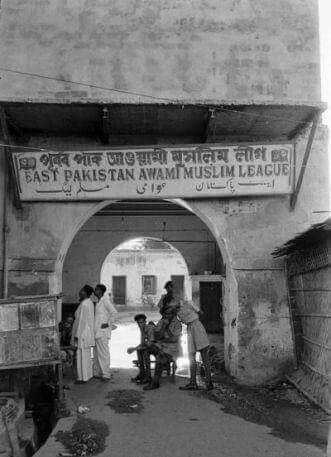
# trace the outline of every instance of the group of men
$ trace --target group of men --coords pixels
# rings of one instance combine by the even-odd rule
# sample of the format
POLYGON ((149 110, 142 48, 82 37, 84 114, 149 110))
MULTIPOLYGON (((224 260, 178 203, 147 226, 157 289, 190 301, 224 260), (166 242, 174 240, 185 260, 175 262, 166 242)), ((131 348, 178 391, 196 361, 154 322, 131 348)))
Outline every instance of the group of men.
POLYGON ((112 329, 116 328, 115 323, 115 317, 117 312, 106 293, 106 286, 99 284, 94 288, 89 285, 85 285, 79 292, 79 305, 76 311, 71 334, 71 345, 76 346, 76 356, 77 378, 76 383, 80 384, 88 382, 93 377, 98 378, 102 381, 107 381, 111 379, 110 363, 109 341, 112 329), (95 305, 91 298, 93 293, 97 300, 95 305), (92 361, 92 347, 93 349, 93 364, 92 361))
MULTIPOLYGON (((182 324, 187 325, 188 345, 190 368, 190 382, 186 385, 179 388, 183 390, 198 390, 196 355, 200 351, 205 373, 206 390, 213 390, 209 357, 209 342, 207 334, 199 319, 200 311, 192 301, 184 300, 174 294, 172 281, 168 281, 165 285, 166 292, 157 304, 162 318, 157 323, 151 322, 147 323, 147 317, 143 314, 136 314, 135 319, 141 332, 141 340, 138 346, 128 348, 127 353, 137 352, 137 363, 140 371, 133 381, 144 386, 144 390, 151 390, 159 388, 162 374, 165 367, 168 371, 171 364, 176 365, 176 361, 181 355, 182 350, 181 346, 182 324), (151 356, 155 357, 155 367, 153 377, 151 370, 151 356)), ((94 289, 86 284, 79 292, 79 305, 76 311, 71 334, 71 345, 76 347, 77 384, 86 383, 93 377, 106 381, 111 379, 109 341, 112 329, 116 328, 115 321, 117 312, 106 292, 106 287, 102 284, 98 284, 94 289), (91 298, 93 293, 97 300, 95 305, 91 298), (92 361, 92 347, 93 349, 93 364, 92 361)))
POLYGON ((199 315, 200 311, 192 301, 188 301, 175 296, 172 282, 168 281, 165 285, 167 293, 161 297, 158 306, 161 314, 161 318, 156 325, 152 322, 147 323, 147 317, 143 314, 137 314, 135 318, 141 333, 141 340, 138 346, 128 348, 127 353, 137 352, 139 374, 132 381, 144 385, 143 390, 152 390, 160 387, 160 382, 163 370, 169 367, 171 363, 176 364, 176 360, 181 354, 181 347, 182 323, 187 324, 188 346, 190 369, 190 382, 186 385, 179 388, 182 390, 197 390, 198 388, 196 376, 197 372, 196 353, 200 352, 205 372, 206 390, 212 390, 213 386, 211 378, 211 373, 209 355, 209 342, 207 334, 199 319, 199 315), (155 359, 155 366, 153 378, 151 374, 151 354, 155 359))

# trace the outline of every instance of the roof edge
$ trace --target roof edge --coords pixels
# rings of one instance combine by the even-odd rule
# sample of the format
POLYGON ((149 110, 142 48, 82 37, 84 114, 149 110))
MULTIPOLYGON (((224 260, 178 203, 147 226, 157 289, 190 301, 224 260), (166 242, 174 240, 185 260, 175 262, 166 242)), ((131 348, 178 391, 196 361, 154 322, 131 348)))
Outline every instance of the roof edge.
POLYGON ((207 99, 191 99, 157 100, 121 100, 98 98, 70 99, 64 98, 30 98, 12 97, 10 98, 4 98, 0 99, 0 105, 31 104, 68 105, 78 105, 157 105, 163 106, 164 105, 187 105, 194 106, 199 105, 208 107, 227 106, 254 106, 269 107, 267 106, 282 107, 288 106, 291 107, 310 107, 322 112, 326 110, 328 106, 326 102, 319 101, 295 100, 282 101, 272 100, 265 101, 241 100, 207 99))

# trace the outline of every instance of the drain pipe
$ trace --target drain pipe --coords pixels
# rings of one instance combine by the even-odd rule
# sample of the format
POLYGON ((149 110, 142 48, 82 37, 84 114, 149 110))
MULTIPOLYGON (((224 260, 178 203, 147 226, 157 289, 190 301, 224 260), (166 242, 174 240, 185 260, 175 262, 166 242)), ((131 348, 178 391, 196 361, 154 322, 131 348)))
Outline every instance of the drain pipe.
MULTIPOLYGON (((3 275, 2 294, 2 298, 8 298, 8 235, 9 231, 8 218, 8 206, 9 176, 9 169, 7 161, 8 152, 6 147, 3 147, 3 151, 4 161, 3 165, 4 177, 4 186, 3 209, 3 235, 2 239, 3 245, 2 253, 3 257, 3 275)), ((5 115, 3 108, 0 108, 0 115, 1 127, 5 143, 9 145, 10 141, 5 115)))
POLYGON ((3 280, 2 297, 7 299, 8 295, 8 235, 9 231, 8 222, 8 198, 7 194, 9 186, 8 185, 8 168, 6 162, 7 159, 5 157, 4 174, 5 172, 4 187, 3 210, 3 248, 2 252, 3 256, 3 280))

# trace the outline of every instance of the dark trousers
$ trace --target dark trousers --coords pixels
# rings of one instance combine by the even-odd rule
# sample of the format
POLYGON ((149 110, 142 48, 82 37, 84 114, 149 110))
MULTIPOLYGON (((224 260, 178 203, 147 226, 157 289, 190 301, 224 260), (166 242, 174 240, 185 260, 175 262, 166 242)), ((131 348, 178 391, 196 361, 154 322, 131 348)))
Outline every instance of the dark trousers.
POLYGON ((149 380, 151 377, 150 356, 148 349, 144 348, 146 349, 141 349, 137 350, 137 356, 139 368, 139 377, 142 379, 148 378, 149 380))

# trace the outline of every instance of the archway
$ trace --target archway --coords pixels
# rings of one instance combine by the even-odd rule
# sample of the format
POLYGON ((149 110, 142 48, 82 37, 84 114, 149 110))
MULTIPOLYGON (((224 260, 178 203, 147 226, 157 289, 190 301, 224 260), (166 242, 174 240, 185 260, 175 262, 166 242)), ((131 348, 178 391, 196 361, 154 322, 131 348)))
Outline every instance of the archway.
MULTIPOLYGON (((205 207, 197 202, 188 202, 177 200, 139 201, 106 201, 93 205, 76 219, 63 242, 55 267, 55 271, 50 281, 50 293, 64 292, 63 302, 68 302, 65 277, 68 270, 68 257, 72 249, 77 249, 85 252, 85 259, 89 260, 89 254, 86 250, 86 246, 91 244, 92 236, 85 238, 85 245, 80 238, 80 233, 93 233, 96 219, 110 216, 115 217, 125 226, 130 215, 131 219, 137 217, 136 210, 140 208, 140 218, 146 218, 143 232, 140 225, 132 223, 130 230, 119 230, 114 241, 114 247, 127 239, 141 236, 141 235, 160 238, 166 241, 173 241, 170 236, 175 229, 168 223, 170 219, 178 226, 183 220, 187 221, 192 217, 199 226, 206 237, 200 240, 195 238, 187 239, 178 237, 172 245, 179 249, 185 259, 191 276, 197 276, 202 275, 206 272, 218 273, 222 277, 223 291, 223 315, 225 347, 230 349, 225 351, 225 363, 231 374, 236 375, 237 359, 237 328, 230 324, 237 318, 238 306, 236 281, 231 266, 225 240, 220 234, 219 227, 214 224, 212 215, 204 212, 205 207), (200 268, 198 272, 195 268, 195 258, 200 260, 209 252, 209 258, 219 262, 200 268), (153 206, 163 204, 166 212, 160 214, 153 206), (147 213, 154 224, 146 222, 147 213), (207 242, 209 249, 203 248, 203 242, 207 242), (151 209, 152 215, 147 212, 151 209)), ((102 263, 110 249, 109 245, 105 247, 102 238, 106 230, 102 229, 94 238, 98 240, 99 244, 93 255, 98 254, 100 261, 99 265, 93 269, 96 275, 93 281, 97 282, 102 263)), ((86 265, 76 265, 76 270, 80 275, 86 271, 86 265)), ((186 235, 196 236, 197 231, 187 229, 186 235)), ((75 271, 75 265, 70 265, 69 270, 75 271)))
MULTIPOLYGON (((164 284, 171 279, 174 284, 176 293, 190 299, 192 294, 191 282, 186 262, 180 252, 169 243, 156 238, 141 237, 127 240, 114 248, 106 257, 103 262, 100 273, 100 280, 107 288, 107 292, 118 311, 117 318, 117 329, 113 332, 110 344, 111 364, 113 368, 132 368, 136 354, 127 354, 126 349, 130 346, 135 346, 139 341, 139 332, 133 318, 136 313, 144 313, 149 321, 158 322, 161 317, 157 306, 161 296, 165 291, 164 284)), ((177 361, 177 374, 187 375, 188 371, 188 360, 186 334, 186 329, 184 325, 181 341, 183 353, 177 361)))

